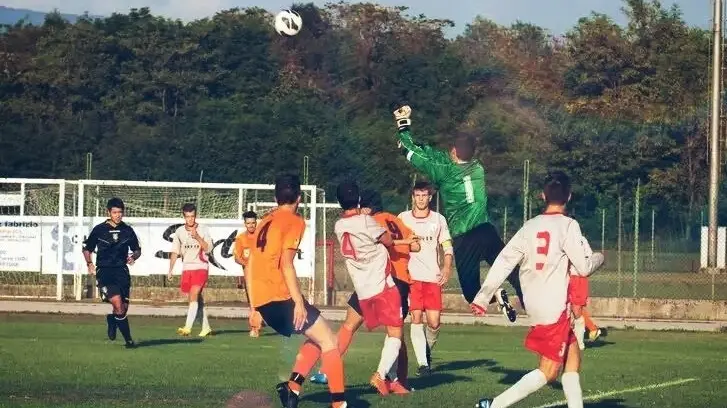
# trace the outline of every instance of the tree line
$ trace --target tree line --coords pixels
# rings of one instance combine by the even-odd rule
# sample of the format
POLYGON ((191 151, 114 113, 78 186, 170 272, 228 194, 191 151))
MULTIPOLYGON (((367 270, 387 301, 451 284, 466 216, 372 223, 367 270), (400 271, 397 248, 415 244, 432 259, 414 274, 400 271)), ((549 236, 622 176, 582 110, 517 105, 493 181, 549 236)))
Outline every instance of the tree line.
POLYGON ((686 25, 678 7, 665 8, 656 0, 624 0, 623 7, 628 23, 622 27, 602 13, 582 17, 565 35, 552 35, 542 28, 522 21, 505 27, 477 16, 455 39, 444 35, 452 21, 408 15, 405 7, 391 8, 369 3, 294 6, 305 22, 302 32, 293 38, 279 37, 271 27, 271 14, 260 8, 231 9, 188 23, 155 16, 146 7, 104 18, 82 17, 72 24, 51 13, 41 26, 18 23, 4 28, 0 37, 0 173, 3 177, 84 178, 86 152, 94 153, 94 178, 185 181, 197 181, 203 169, 206 181, 268 183, 281 171, 300 172, 305 155, 309 158, 309 181, 332 192, 337 183, 350 177, 379 190, 396 206, 403 206, 415 174, 396 147, 391 111, 404 102, 414 107, 413 132, 421 142, 445 146, 454 131, 468 131, 478 136, 479 158, 486 167, 492 208, 509 208, 514 215, 522 202, 523 161, 530 160, 533 198, 539 181, 549 168, 561 168, 575 177, 574 212, 584 217, 595 216, 600 208, 613 209, 619 196, 630 206, 638 182, 644 205, 658 209, 659 229, 685 237, 693 233, 707 194, 709 101, 710 31, 686 25))

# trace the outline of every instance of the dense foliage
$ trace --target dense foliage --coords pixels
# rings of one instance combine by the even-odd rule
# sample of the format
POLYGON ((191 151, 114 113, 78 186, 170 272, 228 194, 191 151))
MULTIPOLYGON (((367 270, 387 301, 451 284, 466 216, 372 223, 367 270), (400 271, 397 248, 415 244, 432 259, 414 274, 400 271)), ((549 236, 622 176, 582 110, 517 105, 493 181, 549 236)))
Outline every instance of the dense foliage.
POLYGON ((310 158, 310 183, 330 188, 342 179, 352 177, 381 190, 388 198, 401 197, 416 174, 396 150, 391 115, 392 106, 405 102, 413 105, 415 135, 422 141, 445 145, 452 131, 469 130, 479 135, 480 157, 488 171, 492 208, 517 208, 522 199, 523 160, 531 160, 532 191, 547 168, 560 167, 573 175, 578 186, 575 214, 592 215, 600 208, 613 209, 619 195, 629 204, 638 179, 642 187, 644 205, 657 207, 660 225, 676 234, 688 234, 706 198, 710 32, 685 25, 678 8, 664 9, 658 1, 626 0, 623 5, 629 24, 621 27, 603 14, 583 17, 565 36, 550 36, 541 28, 524 22, 505 27, 478 17, 456 38, 447 38, 443 32, 452 22, 407 15, 405 8, 386 8, 371 4, 296 5, 306 24, 300 36, 281 38, 271 29, 271 16, 262 9, 234 9, 218 13, 213 18, 184 23, 152 15, 146 8, 101 19, 82 18, 72 25, 57 15, 49 15, 42 27, 20 23, 5 29, 0 39, 0 176, 83 178, 86 152, 94 152, 94 178, 196 181, 202 169, 206 181, 270 183, 274 173, 301 170, 304 155, 310 158))

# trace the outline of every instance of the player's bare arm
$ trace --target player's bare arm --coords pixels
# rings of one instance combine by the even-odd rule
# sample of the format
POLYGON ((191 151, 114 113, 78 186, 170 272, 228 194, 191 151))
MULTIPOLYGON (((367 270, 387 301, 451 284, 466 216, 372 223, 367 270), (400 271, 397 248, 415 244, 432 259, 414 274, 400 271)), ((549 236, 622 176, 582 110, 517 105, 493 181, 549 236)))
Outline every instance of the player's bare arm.
POLYGON ((382 234, 382 235, 378 237, 377 241, 382 244, 386 247, 391 247, 395 245, 395 241, 392 237, 390 233, 387 231, 382 234))
POLYGON ((451 277, 452 273, 453 257, 452 244, 451 240, 447 240, 442 243, 442 247, 444 252, 444 256, 443 263, 440 274, 438 284, 443 287, 448 281, 451 277))
POLYGON ((306 322, 307 313, 304 305, 304 301, 298 283, 297 276, 294 264, 294 259, 297 253, 297 249, 285 249, 281 258, 281 266, 287 288, 295 304, 294 315, 294 326, 296 330, 300 330, 306 322))

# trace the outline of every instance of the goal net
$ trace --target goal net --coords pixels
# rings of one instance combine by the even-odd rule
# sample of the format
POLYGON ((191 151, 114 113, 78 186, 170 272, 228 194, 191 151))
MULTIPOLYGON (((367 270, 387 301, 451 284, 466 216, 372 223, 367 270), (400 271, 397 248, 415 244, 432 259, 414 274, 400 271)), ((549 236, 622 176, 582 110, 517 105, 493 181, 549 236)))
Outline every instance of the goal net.
MULTIPOLYGON (((234 261, 233 250, 235 237, 244 231, 243 214, 257 202, 274 203, 274 185, 253 184, 189 183, 85 180, 79 182, 79 204, 75 220, 79 235, 86 236, 94 225, 106 220, 106 202, 116 196, 125 202, 124 221, 133 227, 140 240, 143 255, 130 268, 135 288, 175 286, 177 282, 167 282, 165 278, 168 270, 173 231, 183 223, 181 208, 186 203, 196 204, 198 215, 198 222, 208 227, 213 238, 213 250, 210 257, 210 288, 236 288, 242 272, 241 267, 234 261)), ((299 212, 306 220, 307 226, 296 262, 296 269, 302 284, 313 302, 316 281, 316 263, 316 245, 318 226, 316 210, 309 211, 305 208, 315 208, 318 195, 316 186, 302 186, 303 203, 299 212)), ((181 274, 181 261, 175 264, 175 275, 181 274)), ((259 218, 270 209, 260 207, 259 218)), ((82 238, 76 245, 80 254, 82 238)))
POLYGON ((74 185, 67 184, 64 180, 44 179, 14 179, 0 178, 0 296, 19 298, 54 298, 59 300, 73 295, 73 278, 67 275, 73 273, 72 257, 73 243, 73 229, 66 216, 74 213, 74 197, 77 191, 74 185))

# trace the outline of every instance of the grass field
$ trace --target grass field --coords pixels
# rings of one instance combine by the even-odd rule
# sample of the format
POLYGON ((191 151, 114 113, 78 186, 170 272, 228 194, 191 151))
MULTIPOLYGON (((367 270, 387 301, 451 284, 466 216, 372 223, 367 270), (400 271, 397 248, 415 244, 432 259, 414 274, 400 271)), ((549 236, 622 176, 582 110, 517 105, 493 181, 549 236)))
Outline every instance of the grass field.
MULTIPOLYGON (((242 390, 272 391, 280 376, 288 374, 299 340, 285 340, 280 336, 266 335, 258 339, 248 338, 246 324, 240 321, 219 319, 211 321, 218 334, 205 340, 179 338, 174 333, 181 319, 131 317, 132 330, 140 348, 125 350, 118 339, 114 344, 105 338, 104 317, 24 314, 0 314, 0 407, 223 407, 230 396, 242 390)), ((727 339, 725 334, 673 332, 611 331, 607 337, 586 350, 582 379, 586 407, 707 407, 724 406, 727 395, 727 339)), ((535 358, 521 347, 525 331, 521 328, 445 326, 435 351, 434 372, 428 377, 410 381, 416 390, 410 396, 379 398, 365 383, 378 362, 382 333, 358 333, 346 360, 348 395, 351 408, 370 407, 472 407, 479 397, 498 394, 535 366, 535 358)), ((520 403, 517 407, 537 407, 559 402, 564 398, 557 382, 520 403)), ((326 406, 327 396, 325 387, 307 383, 301 408, 326 406)))

